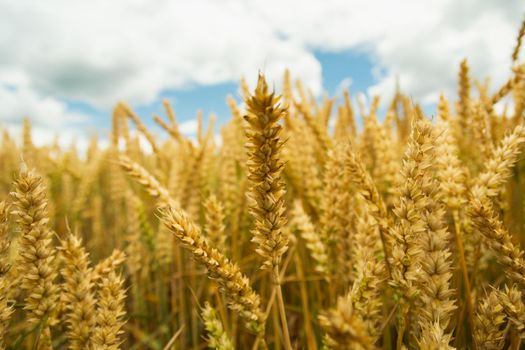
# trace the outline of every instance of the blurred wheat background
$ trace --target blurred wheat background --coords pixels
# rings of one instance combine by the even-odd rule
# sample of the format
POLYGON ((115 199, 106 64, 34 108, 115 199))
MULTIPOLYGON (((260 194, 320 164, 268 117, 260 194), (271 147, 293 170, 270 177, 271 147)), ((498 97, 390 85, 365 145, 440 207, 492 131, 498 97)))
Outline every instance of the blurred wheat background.
POLYGON ((305 81, 285 69, 277 82, 269 79, 263 70, 252 72, 255 84, 239 79, 239 96, 224 96, 230 119, 217 125, 216 117, 197 114, 195 137, 184 135, 173 104, 164 99, 161 114, 143 115, 123 100, 113 106, 107 135, 91 137, 86 147, 60 145, 60 133, 54 142, 36 142, 30 114, 17 134, 5 128, 0 141, 0 349, 367 349, 520 349, 525 335, 525 196, 525 69, 521 47, 525 31, 525 21, 516 28, 505 81, 499 85, 473 73, 468 57, 448 68, 457 74, 456 97, 439 96, 435 109, 424 107, 398 85, 392 98, 375 95, 371 100, 353 99, 347 87, 339 95, 319 97, 305 81), (152 122, 162 134, 153 132, 152 122))

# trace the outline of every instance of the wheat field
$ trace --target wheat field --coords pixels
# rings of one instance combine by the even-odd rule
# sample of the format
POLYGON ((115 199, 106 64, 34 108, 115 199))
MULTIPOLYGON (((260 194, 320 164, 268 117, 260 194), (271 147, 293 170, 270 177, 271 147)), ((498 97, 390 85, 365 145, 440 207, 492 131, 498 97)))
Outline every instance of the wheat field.
POLYGON ((522 247, 525 243, 525 69, 518 58, 525 27, 521 25, 506 85, 491 87, 483 77, 471 77, 467 58, 459 64, 458 97, 450 101, 441 96, 434 115, 424 115, 422 108, 401 91, 397 91, 384 113, 379 113, 379 96, 368 105, 353 105, 349 92, 319 100, 285 71, 282 92, 274 92, 262 73, 253 91, 241 80, 242 97, 227 97, 232 119, 220 128, 220 142, 214 135, 214 118, 210 118, 206 128, 200 115, 196 140, 182 135, 170 102, 164 101, 165 115, 153 117, 166 136, 153 135, 145 123, 124 101, 113 109, 109 147, 102 147, 94 136, 85 154, 53 144, 38 147, 33 144, 30 119, 25 120, 20 142, 4 131, 0 151, 0 349, 334 349, 520 349, 525 335, 525 260, 522 247), (513 108, 496 108, 500 101, 513 108))

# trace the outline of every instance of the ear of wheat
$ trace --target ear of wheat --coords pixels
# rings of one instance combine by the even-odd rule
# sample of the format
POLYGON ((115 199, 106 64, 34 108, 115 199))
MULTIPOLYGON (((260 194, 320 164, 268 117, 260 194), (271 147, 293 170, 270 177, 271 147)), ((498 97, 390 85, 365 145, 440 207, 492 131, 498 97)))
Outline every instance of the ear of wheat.
POLYGON ((9 259, 10 238, 9 235, 9 221, 8 223, 10 207, 4 200, 0 204, 0 348, 5 348, 6 346, 4 338, 9 329, 9 323, 14 310, 12 306, 12 303, 9 299, 9 294, 8 290, 12 287, 7 275, 11 267, 9 259))
POLYGON ((160 210, 160 217, 163 222, 177 238, 180 242, 193 256, 196 260, 207 268, 210 278, 216 280, 228 301, 229 307, 245 319, 246 324, 249 329, 257 333, 264 332, 265 317, 260 308, 260 298, 253 290, 250 285, 248 278, 242 274, 237 266, 229 261, 224 255, 214 248, 210 247, 206 240, 202 236, 199 229, 195 225, 182 210, 171 207, 160 210))
POLYGON ((221 322, 217 315, 216 311, 213 309, 209 303, 206 303, 204 307, 201 312, 205 328, 208 334, 207 342, 209 348, 219 350, 233 350, 234 348, 233 344, 229 337, 224 330, 221 322))
POLYGON ((125 323, 123 319, 125 315, 124 306, 125 292, 123 286, 123 278, 114 272, 116 271, 112 271, 97 284, 99 289, 98 294, 96 324, 91 340, 93 349, 118 349, 122 342, 121 336, 123 332, 122 329, 125 323))
POLYGON ((78 236, 71 234, 62 242, 60 249, 60 257, 62 261, 62 266, 61 274, 64 280, 60 301, 65 307, 65 317, 68 329, 68 337, 71 349, 85 349, 91 347, 90 339, 93 333, 96 322, 94 287, 92 279, 92 270, 89 265, 88 255, 82 245, 82 242, 78 236))
POLYGON ((28 312, 28 321, 34 324, 52 316, 51 312, 55 309, 58 292, 58 288, 54 281, 57 274, 54 263, 55 257, 55 251, 51 245, 52 241, 52 232, 48 225, 47 205, 46 191, 42 183, 42 178, 23 164, 19 175, 15 182, 15 188, 12 194, 14 206, 13 214, 17 216, 17 221, 21 231, 18 263, 17 267, 18 273, 21 277, 21 287, 26 293, 24 309, 28 312))
POLYGON ((279 265, 282 257, 288 246, 288 239, 283 233, 282 228, 286 222, 284 214, 285 209, 284 202, 284 184, 280 176, 284 164, 280 158, 281 149, 284 143, 280 136, 282 126, 278 123, 286 112, 278 105, 279 97, 268 91, 268 87, 264 77, 260 74, 255 94, 246 100, 249 114, 244 118, 250 125, 246 132, 248 141, 246 146, 248 150, 248 177, 253 184, 249 196, 251 202, 250 210, 255 220, 255 226, 253 230, 253 240, 258 246, 257 251, 264 259, 262 267, 272 269, 279 265))

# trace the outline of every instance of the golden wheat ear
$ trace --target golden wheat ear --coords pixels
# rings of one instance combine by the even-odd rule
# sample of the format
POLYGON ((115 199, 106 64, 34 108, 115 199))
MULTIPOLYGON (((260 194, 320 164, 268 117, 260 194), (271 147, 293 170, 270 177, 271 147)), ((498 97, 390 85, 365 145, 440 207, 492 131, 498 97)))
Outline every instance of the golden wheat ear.
POLYGON ((330 280, 330 271, 328 251, 326 246, 319 233, 315 228, 309 216, 304 210, 302 205, 299 200, 296 200, 292 214, 291 226, 295 228, 299 234, 306 243, 306 246, 309 251, 311 256, 315 262, 315 270, 318 272, 328 281, 330 280))
POLYGON ((512 237, 494 211, 489 200, 476 198, 471 201, 470 214, 473 224, 477 231, 483 235, 486 239, 488 244, 495 254, 497 259, 505 268, 506 275, 512 280, 520 284, 522 289, 525 288, 525 261, 523 258, 523 251, 512 242, 512 237))
POLYGON ((126 294, 123 284, 124 282, 123 278, 114 271, 111 271, 108 275, 103 277, 98 286, 96 318, 96 325, 91 338, 91 342, 94 349, 119 349, 123 341, 122 336, 125 323, 124 318, 126 314, 124 300, 125 302, 126 294))
POLYGON ((503 290, 497 290, 497 294, 509 322, 509 325, 511 329, 510 334, 511 342, 514 348, 518 348, 521 341, 525 334, 525 306, 523 302, 523 298, 522 291, 515 284, 510 287, 506 285, 503 290))
POLYGON ((244 117, 248 124, 246 131, 248 141, 246 147, 248 154, 248 178, 251 182, 252 186, 248 194, 250 201, 250 210, 255 222, 252 232, 253 236, 252 241, 257 244, 257 252, 263 259, 262 268, 271 270, 279 266, 282 256, 288 248, 288 238, 283 234, 282 227, 286 224, 284 196, 285 192, 284 185, 281 175, 284 164, 281 158, 281 152, 284 142, 280 137, 282 127, 279 123, 286 111, 279 106, 279 96, 269 92, 267 84, 264 78, 261 74, 254 95, 249 97, 246 101, 248 114, 244 117))
POLYGON ((248 113, 244 118, 247 122, 246 134, 247 140, 246 146, 248 157, 247 165, 248 171, 247 177, 252 185, 248 193, 250 212, 254 220, 254 226, 252 230, 252 240, 257 246, 256 251, 263 259, 261 268, 271 270, 271 277, 276 291, 285 348, 291 350, 292 346, 289 334, 281 286, 280 265, 282 257, 288 248, 289 239, 283 228, 287 223, 285 200, 285 183, 281 175, 284 165, 282 158, 282 149, 285 141, 281 138, 282 127, 280 122, 287 112, 279 103, 281 97, 269 92, 264 76, 259 75, 257 86, 253 95, 245 100, 248 113))
POLYGON ((374 219, 378 226, 385 259, 387 265, 388 273, 390 273, 390 243, 388 239, 389 235, 388 218, 387 208, 370 175, 356 153, 354 148, 351 144, 345 145, 344 170, 348 175, 351 182, 356 186, 357 193, 365 199, 367 211, 374 219))
POLYGON ((10 269, 11 265, 9 257, 9 252, 11 244, 11 240, 9 236, 9 217, 11 210, 10 205, 5 201, 0 201, 0 277, 5 276, 10 269))
POLYGON ((225 256, 216 249, 211 247, 201 234, 199 228, 192 222, 184 211, 180 209, 170 206, 159 209, 159 216, 164 225, 173 233, 181 245, 192 255, 195 260, 203 265, 207 268, 209 277, 217 282, 221 291, 227 299, 229 307, 236 312, 244 319, 247 328, 258 334, 264 334, 265 324, 265 318, 264 314, 260 308, 260 296, 251 288, 249 279, 242 274, 238 266, 229 261, 225 256))
POLYGON ((204 203, 205 213, 205 230, 207 237, 212 245, 216 247, 220 251, 225 251, 226 247, 226 238, 225 227, 224 223, 225 219, 224 212, 224 208, 215 195, 211 195, 206 199, 204 203))
POLYGON ((208 335, 206 339, 208 347, 212 349, 221 350, 233 350, 235 349, 232 341, 229 336, 224 329, 222 323, 217 314, 214 308, 206 301, 204 308, 201 310, 201 314, 206 331, 208 335))
POLYGON ((505 324, 507 320, 502 304, 498 296, 498 292, 494 290, 482 297, 479 302, 475 316, 474 325, 472 332, 474 340, 479 347, 483 346, 484 349, 502 349, 505 341, 505 324))
POLYGON ((371 350, 375 349, 374 340, 367 332, 365 322, 359 316, 355 314, 350 297, 346 296, 338 299, 336 307, 319 316, 319 321, 321 326, 326 332, 325 342, 330 348, 337 349, 356 349, 371 350))
POLYGON ((94 284, 92 278, 92 270, 89 264, 89 256, 82 244, 82 240, 77 236, 70 232, 68 236, 61 243, 59 250, 59 256, 62 263, 62 267, 61 274, 64 282, 62 283, 61 290, 60 301, 64 310, 64 316, 67 326, 67 336, 70 348, 76 350, 87 349, 91 347, 91 340, 96 323, 94 284))
POLYGON ((491 156, 485 160, 484 169, 478 176, 470 190, 470 197, 475 198, 496 198, 503 191, 505 183, 512 174, 512 169, 518 161, 518 158, 522 151, 521 147, 525 141, 525 124, 519 124, 507 135, 502 139, 499 146, 493 150, 491 156))
POLYGON ((115 270, 119 267, 126 261, 126 257, 124 252, 123 252, 118 249, 114 249, 110 256, 99 262, 93 269, 91 279, 92 277, 93 282, 97 283, 101 280, 107 277, 108 274, 115 270))
POLYGON ((121 101, 120 107, 125 115, 135 124, 140 133, 142 133, 150 145, 153 151, 157 156, 161 157, 161 153, 154 136, 150 132, 144 124, 140 118, 131 108, 127 103, 121 101))
POLYGON ((13 276, 8 274, 11 270, 11 266, 9 256, 9 252, 11 241, 9 235, 9 219, 10 207, 6 201, 1 201, 0 204, 0 348, 6 348, 5 337, 9 330, 9 326, 12 315, 14 311, 13 304, 9 296, 9 291, 12 287, 13 280, 13 276))
POLYGON ((119 160, 120 165, 125 172, 138 183, 144 187, 148 194, 157 200, 160 206, 165 206, 170 203, 174 202, 169 193, 168 190, 163 187, 155 177, 151 175, 148 171, 138 164, 133 161, 128 157, 124 155, 120 155, 119 160))
POLYGON ((19 250, 17 269, 21 280, 20 287, 26 294, 24 309, 27 313, 28 322, 33 325, 48 318, 53 319, 52 312, 55 309, 58 295, 58 287, 54 281, 57 275, 54 262, 55 258, 55 252, 52 245, 53 234, 48 224, 49 218, 47 210, 48 202, 46 195, 46 189, 43 184, 43 179, 32 170, 28 170, 24 163, 20 172, 14 184, 14 190, 11 194, 14 208, 12 213, 16 218, 20 229, 19 250))

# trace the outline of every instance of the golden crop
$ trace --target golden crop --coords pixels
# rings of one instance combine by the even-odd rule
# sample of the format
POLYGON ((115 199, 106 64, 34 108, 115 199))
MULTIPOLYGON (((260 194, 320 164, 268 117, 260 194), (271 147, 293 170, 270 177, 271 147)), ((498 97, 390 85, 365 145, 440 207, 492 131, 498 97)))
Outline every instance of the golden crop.
POLYGON ((282 95, 271 92, 262 74, 253 93, 242 83, 244 105, 228 97, 232 119, 221 128, 222 143, 217 145, 211 120, 207 131, 203 131, 201 117, 196 141, 181 135, 171 105, 165 100, 167 121, 158 115, 153 118, 170 137, 166 142, 155 136, 125 102, 114 107, 110 147, 103 148, 94 137, 84 158, 74 148, 63 150, 55 144, 37 148, 32 142, 30 121, 24 123, 23 142, 19 147, 6 131, 0 145, 0 349, 255 349, 520 349, 525 333, 525 260, 522 246, 525 242, 525 161, 521 155, 525 146, 525 66, 518 61, 525 23, 512 56, 513 67, 507 83, 494 92, 471 77, 467 60, 460 63, 458 98, 452 105, 442 96, 432 120, 398 90, 382 119, 378 117, 379 98, 355 112, 347 90, 339 104, 337 98, 312 99, 299 80, 293 89, 289 73, 285 72, 282 95), (497 112, 494 105, 508 95, 514 111, 497 112), (151 153, 140 146, 140 136, 148 142, 151 153))

